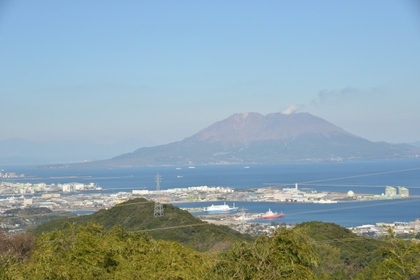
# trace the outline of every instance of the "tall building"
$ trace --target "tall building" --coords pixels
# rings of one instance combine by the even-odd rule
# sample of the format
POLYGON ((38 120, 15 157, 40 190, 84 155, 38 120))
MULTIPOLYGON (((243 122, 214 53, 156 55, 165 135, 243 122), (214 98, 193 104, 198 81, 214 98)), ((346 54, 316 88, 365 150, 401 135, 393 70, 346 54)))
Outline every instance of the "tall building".
POLYGON ((403 187, 400 187, 399 185, 398 189, 399 195, 402 197, 409 197, 409 190, 407 188, 403 187))
POLYGON ((395 188, 391 186, 386 186, 385 189, 385 195, 388 196, 392 197, 397 195, 397 193, 396 188, 395 188))

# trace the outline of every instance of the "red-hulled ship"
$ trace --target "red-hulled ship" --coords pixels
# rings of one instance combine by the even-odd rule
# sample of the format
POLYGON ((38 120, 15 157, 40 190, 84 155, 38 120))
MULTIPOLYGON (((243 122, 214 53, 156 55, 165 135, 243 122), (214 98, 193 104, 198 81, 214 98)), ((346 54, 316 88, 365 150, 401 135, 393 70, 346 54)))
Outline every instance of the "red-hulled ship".
POLYGON ((266 213, 261 215, 261 218, 264 219, 273 219, 282 218, 286 215, 284 213, 280 212, 281 213, 271 211, 271 209, 269 209, 266 213))

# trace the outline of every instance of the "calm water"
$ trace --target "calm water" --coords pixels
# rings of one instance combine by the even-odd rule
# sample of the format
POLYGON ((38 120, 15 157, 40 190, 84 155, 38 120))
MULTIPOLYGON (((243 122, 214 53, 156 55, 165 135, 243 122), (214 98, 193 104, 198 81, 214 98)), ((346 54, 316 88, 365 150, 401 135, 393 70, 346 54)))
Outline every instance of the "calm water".
MULTIPOLYGON (((256 222, 265 223, 273 221, 279 223, 295 224, 307 221, 315 221, 332 222, 347 227, 369 224, 374 224, 377 222, 410 222, 420 217, 420 199, 410 199, 383 201, 354 202, 348 203, 327 204, 270 202, 235 202, 236 207, 245 208, 247 212, 258 213, 265 213, 269 208, 274 211, 286 213, 285 218, 272 220, 255 220, 256 222)), ((181 208, 186 207, 201 207, 210 205, 208 203, 180 203, 175 205, 181 208)), ((206 213, 197 212, 192 214, 199 216, 206 213)), ((226 202, 230 205, 234 202, 226 202)))
MULTIPOLYGON (((270 186, 287 187, 294 187, 294 183, 299 183, 299 188, 311 188, 318 191, 346 192, 351 189, 356 193, 382 194, 386 186, 403 186, 408 188, 411 195, 420 195, 420 159, 407 160, 327 163, 298 163, 267 165, 251 165, 247 168, 243 165, 207 166, 196 166, 192 168, 181 166, 99 169, 67 170, 39 170, 32 167, 0 167, 6 172, 24 173, 27 177, 8 181, 37 183, 44 182, 48 184, 75 182, 88 183, 93 182, 104 188, 107 193, 123 191, 130 192, 134 189, 156 189, 155 177, 158 172, 162 178, 160 185, 161 189, 175 188, 206 185, 215 186, 231 187, 237 189, 257 188, 270 186)), ((420 199, 413 198, 404 200, 328 204, 270 203, 253 203, 236 202, 237 206, 246 208, 250 212, 264 212, 269 209, 286 212, 286 218, 277 221, 281 222, 292 223, 315 220, 333 222, 345 226, 350 226, 380 222, 411 221, 420 217, 420 199)), ((209 205, 207 204, 209 203, 179 205, 185 207, 209 205)))

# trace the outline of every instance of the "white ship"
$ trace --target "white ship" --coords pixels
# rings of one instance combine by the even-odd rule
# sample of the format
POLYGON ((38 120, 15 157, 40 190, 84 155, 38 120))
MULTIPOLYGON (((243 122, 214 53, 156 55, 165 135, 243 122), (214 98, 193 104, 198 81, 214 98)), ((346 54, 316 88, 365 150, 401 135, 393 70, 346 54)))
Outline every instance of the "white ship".
POLYGON ((216 205, 212 204, 212 205, 205 208, 205 211, 208 212, 231 212, 239 210, 237 206, 236 208, 234 203, 232 207, 231 207, 225 203, 226 204, 220 205, 216 205))
POLYGON ((323 204, 328 204, 337 203, 337 201, 333 200, 326 200, 322 199, 318 201, 314 201, 314 203, 323 204))

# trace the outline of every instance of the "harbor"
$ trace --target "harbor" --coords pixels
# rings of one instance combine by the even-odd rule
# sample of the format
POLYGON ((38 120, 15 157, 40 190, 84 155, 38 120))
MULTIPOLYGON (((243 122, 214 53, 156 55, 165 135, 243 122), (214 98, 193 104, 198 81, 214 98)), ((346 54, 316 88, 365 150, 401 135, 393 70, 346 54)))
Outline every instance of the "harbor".
MULTIPOLYGON (((78 214, 88 214, 104 209, 109 209, 125 201, 140 197, 166 205, 171 204, 188 211, 193 215, 209 222, 245 227, 252 224, 268 226, 272 224, 292 225, 309 221, 331 222, 348 228, 379 223, 410 222, 420 217, 418 206, 419 189, 418 182, 417 162, 361 162, 362 172, 358 163, 322 164, 318 163, 273 165, 228 166, 164 167, 149 167, 108 170, 39 170, 27 169, 5 170, 10 174, 0 180, 0 214, 16 209, 31 209, 44 208, 56 213, 62 212, 78 214), (212 205, 226 205, 237 208, 236 212, 228 213, 210 213, 204 210, 212 205), (284 217, 277 219, 263 219, 262 215, 269 211, 283 213, 284 217), (158 188, 156 178, 157 174, 161 174, 158 188), (400 171, 384 172, 381 171, 402 169, 400 171)), ((0 230, 23 230, 32 221, 30 217, 19 225, 5 222, 0 226, 0 230)))
MULTIPOLYGON (((418 206, 419 198, 407 198, 403 199, 372 200, 366 201, 357 200, 333 203, 306 203, 279 201, 231 201, 221 200, 193 202, 189 201, 181 201, 170 203, 189 212, 203 221, 220 225, 226 225, 243 233, 256 234, 269 234, 279 226, 289 226, 308 221, 317 221, 332 222, 348 228, 359 234, 381 234, 387 230, 375 227, 376 223, 389 224, 403 220, 399 224, 398 230, 408 232, 412 230, 412 226, 408 224, 419 217, 415 212, 407 212, 406 209, 413 209, 418 206), (281 217, 270 219, 264 219, 263 215, 270 211, 280 213, 281 217), (205 211, 212 206, 218 208, 227 207, 235 210, 227 211, 205 211), (404 219, 400 219, 402 213, 404 213, 404 219), (402 223, 408 225, 401 228, 402 223)), ((108 209, 128 200, 140 196, 125 192, 107 194, 100 191, 91 191, 65 195, 48 193, 37 196, 28 197, 23 195, 4 198, 0 199, 0 207, 3 218, 0 224, 0 230, 5 230, 11 233, 22 231, 28 226, 35 224, 34 217, 27 216, 18 223, 13 219, 5 219, 5 217, 14 218, 8 214, 13 209, 29 209, 46 208, 55 213, 67 212, 82 215, 93 213, 102 209, 108 209), (7 221, 15 221, 11 223, 7 221)), ((168 203, 162 202, 164 206, 168 203)))

